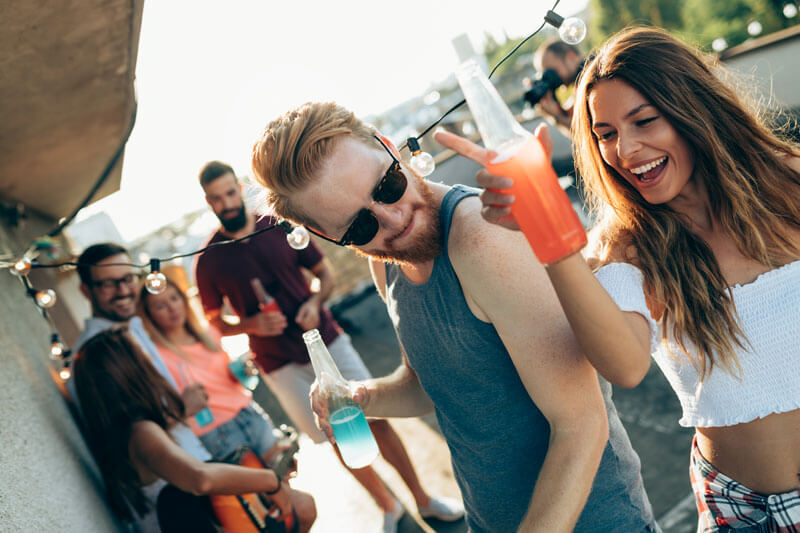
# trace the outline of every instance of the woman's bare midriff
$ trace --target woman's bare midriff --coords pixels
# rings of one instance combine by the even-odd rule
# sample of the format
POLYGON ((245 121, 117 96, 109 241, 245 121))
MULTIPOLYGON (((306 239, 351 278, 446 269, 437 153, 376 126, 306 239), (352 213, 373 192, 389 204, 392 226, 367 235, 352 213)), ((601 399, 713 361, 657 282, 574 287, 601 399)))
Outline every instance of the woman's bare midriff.
POLYGON ((697 428, 697 445, 703 456, 718 470, 754 491, 766 495, 786 492, 800 488, 800 409, 784 413, 774 414, 749 422, 732 426, 703 428, 697 428))

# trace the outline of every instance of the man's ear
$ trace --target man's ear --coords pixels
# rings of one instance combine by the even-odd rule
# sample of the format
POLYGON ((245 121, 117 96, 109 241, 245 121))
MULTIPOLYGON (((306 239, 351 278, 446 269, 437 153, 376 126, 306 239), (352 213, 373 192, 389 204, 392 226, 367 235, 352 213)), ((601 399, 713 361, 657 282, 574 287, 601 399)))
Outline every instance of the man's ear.
POLYGON ((87 299, 91 301, 91 294, 90 289, 86 284, 82 283, 78 286, 81 292, 87 299))
POLYGON ((386 137, 380 133, 376 133, 380 139, 389 149, 396 158, 400 160, 402 159, 399 151, 397 147, 386 137))

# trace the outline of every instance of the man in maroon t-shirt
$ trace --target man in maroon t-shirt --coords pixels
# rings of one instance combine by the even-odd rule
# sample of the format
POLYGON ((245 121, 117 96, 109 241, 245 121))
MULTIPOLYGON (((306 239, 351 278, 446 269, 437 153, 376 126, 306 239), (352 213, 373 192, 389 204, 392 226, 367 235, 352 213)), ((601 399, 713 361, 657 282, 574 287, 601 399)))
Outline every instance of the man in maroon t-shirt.
MULTIPOLYGON (((331 267, 313 241, 304 250, 294 250, 287 244, 285 232, 278 230, 264 232, 243 241, 209 249, 197 259, 195 275, 203 307, 209 321, 225 335, 247 333, 256 362, 262 370, 262 376, 296 426, 318 443, 326 441, 326 436, 317 428, 308 398, 314 375, 302 336, 303 331, 318 329, 342 374, 353 381, 367 379, 371 376, 346 335, 323 304, 332 291, 334 283, 331 267), (253 287, 253 280, 257 280, 269 296, 275 299, 280 310, 260 310, 262 302, 253 287), (237 325, 222 320, 221 312, 225 298, 241 319, 237 325), (311 291, 304 270, 319 278, 321 288, 316 292, 311 291)), ((246 210, 242 196, 242 188, 230 166, 213 160, 204 166, 199 177, 208 203, 219 219, 222 227, 212 235, 208 244, 240 238, 273 225, 276 221, 271 217, 258 218, 246 210)), ((456 500, 430 497, 421 486, 402 442, 386 420, 370 420, 370 426, 384 456, 397 470, 411 491, 423 516, 432 516, 445 520, 454 520, 463 516, 463 506, 456 500)), ((397 522, 403 511, 402 506, 388 491, 372 467, 350 471, 371 494, 385 512, 384 531, 395 531, 397 522)))

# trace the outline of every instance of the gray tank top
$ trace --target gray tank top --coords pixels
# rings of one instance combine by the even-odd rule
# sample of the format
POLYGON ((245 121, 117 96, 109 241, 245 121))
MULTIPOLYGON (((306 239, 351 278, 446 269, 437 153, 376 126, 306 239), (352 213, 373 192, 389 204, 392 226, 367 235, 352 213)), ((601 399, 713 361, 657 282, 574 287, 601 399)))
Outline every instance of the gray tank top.
MULTIPOLYGON (((422 386, 435 405, 436 416, 451 453, 453 469, 463 497, 469 526, 474 532, 515 532, 529 506, 534 486, 548 449, 549 424, 526 391, 507 351, 493 326, 476 318, 469 308, 447 253, 448 238, 453 212, 461 199, 478 194, 478 190, 456 184, 444 197, 440 210, 444 252, 435 260, 431 277, 421 285, 410 282, 396 264, 386 264, 386 283, 387 307, 395 329, 422 386)), ((653 521, 651 508, 643 488, 639 458, 633 450, 611 400, 611 386, 601 379, 609 419, 610 437, 588 500, 574 531, 627 533, 642 531, 653 521)))

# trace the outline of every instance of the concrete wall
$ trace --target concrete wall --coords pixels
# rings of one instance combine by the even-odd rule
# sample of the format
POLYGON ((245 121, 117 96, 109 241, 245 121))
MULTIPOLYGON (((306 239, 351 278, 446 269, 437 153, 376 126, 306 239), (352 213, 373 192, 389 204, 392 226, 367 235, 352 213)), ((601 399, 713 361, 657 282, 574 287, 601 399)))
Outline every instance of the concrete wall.
POLYGON ((771 92, 774 99, 770 107, 781 107, 791 109, 800 109, 800 55, 800 34, 793 37, 765 46, 748 50, 728 58, 724 59, 725 64, 733 70, 743 74, 748 77, 752 76, 753 83, 762 97, 768 98, 771 92))
MULTIPOLYGON (((26 295, 21 281, 5 269, 0 269, 0 480, 0 531, 7 533, 49 532, 54 531, 83 533, 116 531, 117 527, 104 502, 99 474, 80 433, 53 377, 48 356, 50 329, 40 312, 26 295)), ((0 220, 0 255, 24 250, 33 237, 43 234, 53 226, 53 222, 33 217, 26 220, 23 228, 9 228, 0 220)), ((36 271, 34 284, 38 288, 57 287, 56 274, 36 271)), ((54 314, 64 313, 63 307, 54 314)))

